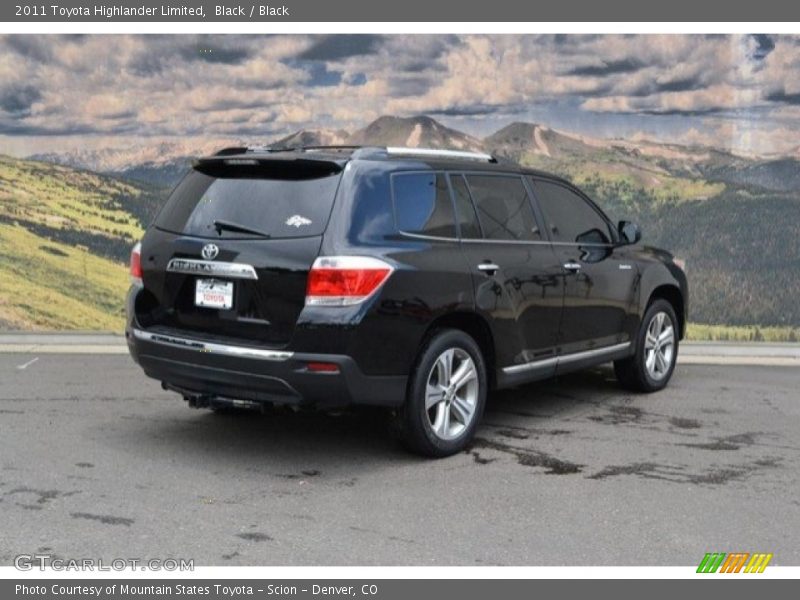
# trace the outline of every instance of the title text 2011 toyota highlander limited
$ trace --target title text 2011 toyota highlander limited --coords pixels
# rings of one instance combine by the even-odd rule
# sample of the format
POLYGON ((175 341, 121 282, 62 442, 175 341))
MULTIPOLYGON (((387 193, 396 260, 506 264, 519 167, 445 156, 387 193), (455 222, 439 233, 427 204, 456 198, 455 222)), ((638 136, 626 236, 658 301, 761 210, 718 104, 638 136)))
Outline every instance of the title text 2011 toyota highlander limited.
POLYGON ((283 150, 231 148, 197 162, 175 190, 132 254, 127 333, 130 352, 147 374, 195 405, 216 408, 234 405, 284 404, 332 407, 358 403, 393 409, 402 440, 413 450, 431 456, 445 456, 465 448, 479 423, 489 390, 513 386, 613 360, 620 384, 646 393, 662 389, 671 378, 687 317, 687 281, 680 264, 669 253, 641 245, 638 227, 624 220, 615 226, 585 194, 564 180, 476 153, 401 148, 341 147, 283 150))

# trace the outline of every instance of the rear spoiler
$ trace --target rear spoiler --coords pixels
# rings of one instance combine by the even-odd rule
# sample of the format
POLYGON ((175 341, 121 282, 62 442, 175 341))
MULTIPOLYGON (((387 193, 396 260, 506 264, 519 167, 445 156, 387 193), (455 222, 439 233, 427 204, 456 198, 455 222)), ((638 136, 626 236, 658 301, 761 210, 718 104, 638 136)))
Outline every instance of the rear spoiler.
POLYGON ((250 155, 244 156, 239 152, 227 154, 218 154, 212 157, 196 159, 191 165, 194 169, 208 175, 216 177, 236 177, 290 179, 312 179, 324 177, 340 173, 344 168, 345 162, 315 158, 309 158, 283 155, 255 156, 250 155))

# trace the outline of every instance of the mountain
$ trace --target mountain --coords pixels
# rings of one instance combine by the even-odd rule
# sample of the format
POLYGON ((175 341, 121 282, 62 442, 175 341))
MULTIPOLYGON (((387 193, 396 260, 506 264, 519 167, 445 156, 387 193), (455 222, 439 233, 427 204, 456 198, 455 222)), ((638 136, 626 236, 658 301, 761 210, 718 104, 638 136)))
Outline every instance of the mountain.
POLYGON ((700 170, 703 176, 709 179, 745 186, 754 186, 769 190, 787 192, 800 189, 800 162, 795 158, 784 158, 775 160, 749 160, 739 159, 730 161, 726 163, 701 165, 700 170))
POLYGON ((382 116, 361 129, 351 133, 341 130, 311 129, 300 130, 269 144, 270 148, 287 148, 307 146, 347 145, 383 146, 399 146, 473 150, 482 150, 483 146, 481 140, 446 126, 427 116, 420 116, 405 118, 390 116, 382 116))
MULTIPOLYGON (((604 179, 629 181, 636 185, 655 189, 665 198, 685 198, 697 195, 704 197, 720 189, 675 184, 675 178, 756 187, 777 191, 789 191, 800 188, 800 150, 791 156, 743 157, 715 148, 664 143, 641 138, 630 140, 594 138, 556 130, 541 124, 515 121, 482 140, 447 126, 427 116, 402 117, 383 116, 354 132, 326 129, 302 129, 270 143, 271 148, 286 147, 338 145, 385 145, 489 151, 528 166, 557 172, 585 183, 588 174, 604 179)), ((165 141, 151 144, 142 142, 132 145, 36 154, 31 159, 114 175, 148 185, 171 188, 188 169, 194 157, 211 154, 223 147, 245 144, 241 139, 165 141)))
POLYGON ((174 187, 187 172, 190 168, 194 157, 185 157, 162 163, 156 163, 150 162, 139 164, 117 171, 105 171, 104 173, 122 178, 136 183, 168 189, 174 187))
POLYGON ((584 188, 592 195, 611 199, 612 207, 627 215, 643 195, 657 203, 666 202, 671 203, 712 197, 724 189, 724 184, 707 181, 696 174, 695 153, 688 150, 645 142, 599 139, 559 131, 534 123, 515 122, 484 139, 485 147, 495 155, 505 157, 526 166, 557 174, 584 188))
POLYGON ((223 147, 242 145, 240 140, 215 139, 200 142, 194 141, 165 141, 151 144, 143 142, 137 144, 96 149, 78 149, 70 151, 35 154, 27 157, 31 160, 56 164, 98 173, 113 175, 149 185, 163 187, 173 187, 187 170, 194 158, 214 153, 223 147))
POLYGON ((636 180, 641 185, 657 188, 662 186, 664 178, 685 178, 761 188, 774 191, 790 191, 800 188, 800 162, 796 156, 772 157, 740 156, 725 150, 694 145, 683 145, 643 139, 628 140, 595 138, 558 131, 536 123, 514 122, 482 140, 485 146, 491 152, 530 166, 571 173, 578 171, 586 172, 592 169, 606 176, 618 175, 636 180))
POLYGON ((127 262, 130 250, 161 203, 161 198, 150 189, 116 178, 58 165, 0 156, 0 299, 0 329, 99 329, 121 331, 123 323, 123 300, 128 285, 127 262))
MULTIPOLYGON (((800 262, 791 250, 800 236, 800 163, 795 156, 746 157, 725 150, 695 145, 668 144, 641 138, 627 140, 594 138, 561 131, 536 123, 514 122, 481 140, 424 116, 406 118, 385 116, 352 133, 329 130, 301 130, 274 142, 273 146, 349 144, 411 146, 489 151, 531 167, 553 172, 576 183, 602 206, 612 219, 633 219, 642 225, 645 243, 666 247, 687 260, 691 292, 691 319, 697 322, 736 325, 800 325, 800 262)), ((165 144, 151 149, 133 148, 71 154, 68 161, 85 169, 93 165, 115 176, 59 168, 41 163, 28 163, 23 172, 0 173, 3 194, 17 192, 12 204, 0 211, 0 226, 9 227, 14 220, 31 234, 67 244, 75 253, 84 246, 92 256, 121 262, 136 234, 120 225, 133 219, 141 225, 165 196, 152 186, 170 185, 184 170, 192 154, 209 153, 225 144, 165 144), (46 199, 35 218, 14 213, 28 193, 27 211, 32 210, 32 200, 43 194, 46 199), (55 191, 66 185, 72 200, 58 203, 55 191), (100 215, 106 231, 97 220, 97 192, 105 200, 100 215), (43 189, 37 189, 36 177, 43 179, 43 189)), ((51 262, 56 258, 42 250, 51 262)))
POLYGON ((481 140, 446 126, 427 116, 420 116, 405 118, 390 116, 382 116, 365 127, 353 133, 348 140, 348 144, 361 145, 422 147, 479 151, 484 148, 481 140))
POLYGON ((483 143, 486 148, 498 154, 517 160, 522 159, 529 154, 552 158, 556 158, 564 156, 590 156, 598 153, 598 146, 608 144, 595 141, 596 145, 591 145, 578 136, 572 136, 535 123, 519 122, 514 122, 484 139, 483 143))
POLYGON ((346 144, 349 136, 348 132, 341 130, 313 129, 297 131, 268 145, 272 148, 290 148, 314 146, 329 146, 342 145, 346 144))
POLYGON ((122 172, 138 165, 166 165, 192 157, 210 154, 226 146, 242 145, 241 140, 223 139, 214 139, 201 141, 191 140, 152 142, 139 142, 135 144, 102 148, 89 148, 60 152, 53 152, 29 156, 28 159, 43 161, 101 173, 112 172, 122 172))

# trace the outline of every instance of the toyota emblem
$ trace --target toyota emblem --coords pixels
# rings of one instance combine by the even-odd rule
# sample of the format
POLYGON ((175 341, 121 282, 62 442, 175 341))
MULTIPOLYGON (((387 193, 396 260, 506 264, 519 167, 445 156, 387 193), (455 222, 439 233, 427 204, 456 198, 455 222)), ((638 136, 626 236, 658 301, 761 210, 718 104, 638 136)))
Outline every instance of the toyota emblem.
POLYGON ((203 246, 201 253, 202 257, 207 260, 213 260, 217 257, 219 253, 219 249, 217 245, 212 243, 210 243, 203 246))

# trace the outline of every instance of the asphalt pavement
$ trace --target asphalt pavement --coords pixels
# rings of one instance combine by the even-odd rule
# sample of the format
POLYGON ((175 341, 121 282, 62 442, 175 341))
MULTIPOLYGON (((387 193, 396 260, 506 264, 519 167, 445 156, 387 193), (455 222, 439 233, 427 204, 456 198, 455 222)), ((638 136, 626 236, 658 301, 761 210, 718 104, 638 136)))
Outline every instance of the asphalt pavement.
POLYGON ((62 558, 186 558, 198 565, 693 565, 707 552, 772 552, 774 565, 800 565, 798 477, 800 462, 800 369, 791 366, 680 364, 668 390, 652 395, 632 395, 617 388, 610 368, 601 368, 493 395, 475 442, 467 452, 444 460, 425 460, 407 454, 391 437, 383 412, 358 411, 339 414, 291 413, 223 415, 189 409, 176 394, 164 392, 122 353, 49 353, 40 346, 0 352, 0 564, 9 564, 17 554, 43 553, 62 558))

